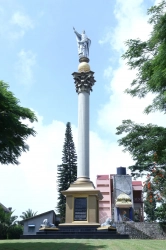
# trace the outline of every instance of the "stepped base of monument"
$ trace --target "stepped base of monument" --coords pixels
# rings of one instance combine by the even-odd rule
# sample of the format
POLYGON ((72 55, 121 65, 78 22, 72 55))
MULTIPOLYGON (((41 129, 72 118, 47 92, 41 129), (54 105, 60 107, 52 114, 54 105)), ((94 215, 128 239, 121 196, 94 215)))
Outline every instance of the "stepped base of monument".
POLYGON ((59 230, 57 230, 45 229, 38 231, 36 235, 23 235, 22 234, 21 239, 129 239, 129 235, 123 234, 119 234, 115 228, 110 229, 98 230, 97 231, 96 227, 82 226, 83 227, 77 226, 76 227, 70 226, 60 227, 59 230))

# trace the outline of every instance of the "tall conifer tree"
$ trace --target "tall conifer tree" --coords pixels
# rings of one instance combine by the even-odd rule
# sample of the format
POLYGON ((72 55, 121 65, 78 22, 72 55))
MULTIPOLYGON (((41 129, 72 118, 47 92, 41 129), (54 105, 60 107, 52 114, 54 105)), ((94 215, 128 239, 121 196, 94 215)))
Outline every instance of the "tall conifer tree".
POLYGON ((73 140, 72 131, 70 122, 69 121, 66 125, 65 139, 64 142, 62 154, 62 164, 57 166, 57 172, 58 192, 58 199, 57 210, 61 218, 61 221, 64 222, 65 218, 66 198, 61 193, 61 191, 66 190, 69 188, 70 184, 71 183, 75 181, 77 177, 77 157, 75 147, 73 140))

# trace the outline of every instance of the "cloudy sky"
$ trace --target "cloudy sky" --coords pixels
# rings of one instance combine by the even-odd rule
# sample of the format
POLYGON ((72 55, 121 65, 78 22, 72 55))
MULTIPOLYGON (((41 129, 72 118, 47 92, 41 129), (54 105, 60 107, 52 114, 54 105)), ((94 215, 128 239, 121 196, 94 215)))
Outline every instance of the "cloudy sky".
POLYGON ((95 72, 96 83, 90 96, 90 176, 95 185, 96 174, 107 174, 116 173, 116 168, 120 166, 128 167, 132 162, 131 156, 122 152, 123 148, 119 147, 117 141, 119 137, 115 135, 117 126, 121 124, 123 119, 130 119, 139 123, 152 123, 164 125, 164 119, 163 114, 159 113, 148 115, 143 114, 143 110, 151 100, 151 96, 147 96, 144 100, 137 99, 123 93, 137 73, 129 70, 121 56, 126 49, 124 43, 127 39, 134 38, 148 39, 151 29, 147 21, 147 8, 155 4, 155 0, 96 0, 69 0, 0 0, 0 79, 10 84, 10 89, 20 101, 21 105, 34 110, 38 117, 38 123, 33 124, 37 132, 37 136, 28 138, 30 150, 19 158, 20 165, 16 166, 10 165, 0 165, 0 202, 7 207, 12 207, 16 215, 21 215, 21 213, 29 208, 40 213, 56 208, 57 198, 57 165, 61 163, 66 123, 71 122, 75 145, 77 150, 77 97, 71 73, 77 71, 78 60, 76 40, 73 30, 73 25, 79 33, 84 29, 92 42, 90 49, 90 62, 91 70, 95 72))

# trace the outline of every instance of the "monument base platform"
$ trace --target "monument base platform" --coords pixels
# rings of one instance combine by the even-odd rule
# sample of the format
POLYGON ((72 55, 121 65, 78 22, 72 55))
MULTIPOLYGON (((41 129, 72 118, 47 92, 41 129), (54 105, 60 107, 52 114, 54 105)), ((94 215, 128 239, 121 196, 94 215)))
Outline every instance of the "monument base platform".
POLYGON ((69 225, 67 226, 61 226, 60 225, 59 230, 53 230, 45 229, 41 231, 37 232, 37 234, 35 235, 23 235, 22 234, 21 239, 129 239, 129 235, 117 233, 116 229, 112 230, 105 229, 103 230, 97 230, 96 226, 92 225, 84 226, 86 225, 78 226, 73 226, 69 225))

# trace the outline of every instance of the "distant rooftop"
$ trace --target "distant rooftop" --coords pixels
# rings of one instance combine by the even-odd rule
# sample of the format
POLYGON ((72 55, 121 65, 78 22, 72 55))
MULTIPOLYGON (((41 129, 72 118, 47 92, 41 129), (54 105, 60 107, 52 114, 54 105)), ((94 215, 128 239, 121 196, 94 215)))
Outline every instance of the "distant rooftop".
POLYGON ((9 213, 10 211, 11 213, 12 208, 6 208, 1 202, 0 205, 4 210, 4 211, 9 213))

